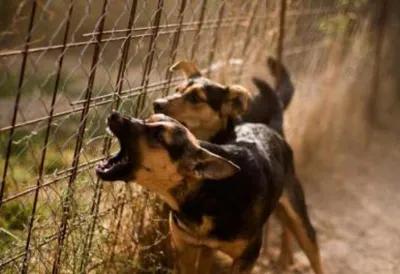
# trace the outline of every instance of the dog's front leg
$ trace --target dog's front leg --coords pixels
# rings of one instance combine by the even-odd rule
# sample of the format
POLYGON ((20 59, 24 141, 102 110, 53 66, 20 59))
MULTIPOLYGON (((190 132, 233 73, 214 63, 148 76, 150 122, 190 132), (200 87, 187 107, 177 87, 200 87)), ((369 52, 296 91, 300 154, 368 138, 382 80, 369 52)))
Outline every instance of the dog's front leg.
POLYGON ((182 248, 182 245, 179 250, 175 249, 175 253, 174 272, 176 274, 206 274, 211 273, 211 271, 213 260, 213 253, 211 248, 205 247, 199 247, 191 245, 187 245, 182 248))
POLYGON ((240 257, 234 259, 233 262, 231 270, 231 274, 247 274, 251 273, 254 266, 259 256, 262 244, 262 233, 261 231, 259 235, 252 241, 241 255, 240 257))
POLYGON ((174 271, 175 274, 206 274, 211 273, 211 271, 213 260, 213 253, 211 248, 205 247, 199 247, 191 245, 187 245, 183 246, 182 245, 178 248, 174 247, 175 254, 174 271))
POLYGON ((210 273, 212 267, 213 259, 213 253, 212 249, 205 246, 194 245, 187 242, 178 227, 172 222, 170 217, 171 244, 173 248, 174 252, 174 274, 205 274, 210 273))
MULTIPOLYGON (((283 222, 283 223, 291 232, 296 237, 297 241, 307 256, 310 262, 311 266, 316 274, 323 274, 324 272, 322 266, 320 255, 320 251, 318 245, 315 233, 315 230, 310 221, 306 210, 306 206, 303 199, 298 199, 301 203, 300 205, 295 203, 284 193, 281 198, 278 205, 277 209, 277 213, 279 217, 283 222), (304 208, 303 215, 297 210, 299 208, 304 208)), ((304 197, 304 193, 301 193, 300 197, 304 197)), ((298 190, 302 192, 302 188, 298 190)), ((298 178, 293 178, 296 180, 298 178)))

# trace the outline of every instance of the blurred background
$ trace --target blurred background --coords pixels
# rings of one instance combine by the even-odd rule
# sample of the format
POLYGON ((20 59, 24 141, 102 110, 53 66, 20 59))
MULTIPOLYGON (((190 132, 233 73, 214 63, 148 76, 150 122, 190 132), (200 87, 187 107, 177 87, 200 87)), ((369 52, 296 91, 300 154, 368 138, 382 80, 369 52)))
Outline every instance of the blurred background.
MULTIPOLYGON (((0 273, 166 273, 170 262, 166 209, 155 197, 134 184, 104 184, 96 178, 92 167, 118 148, 106 133, 104 122, 111 109, 118 109, 126 114, 143 117, 151 112, 150 102, 158 97, 171 93, 182 78, 168 71, 169 66, 179 59, 193 59, 209 78, 224 83, 239 83, 255 91, 250 77, 257 76, 274 83, 265 66, 266 56, 273 56, 281 60, 289 70, 296 88, 293 100, 285 114, 285 129, 287 137, 295 152, 298 173, 302 179, 312 220, 317 228, 326 273, 400 273, 400 220, 397 213, 400 202, 400 189, 398 169, 400 165, 400 81, 398 64, 400 60, 400 2, 395 0, 235 0, 231 1, 189 0, 118 1, 114 0, 6 0, 0 2, 0 167, 2 174, 0 190, 0 273)), ((296 262, 302 266, 287 273, 311 273, 303 253, 296 252, 296 262)), ((256 270, 260 273, 275 273, 268 258, 261 258, 256 270)), ((272 240, 272 249, 279 246, 278 228, 272 240)))

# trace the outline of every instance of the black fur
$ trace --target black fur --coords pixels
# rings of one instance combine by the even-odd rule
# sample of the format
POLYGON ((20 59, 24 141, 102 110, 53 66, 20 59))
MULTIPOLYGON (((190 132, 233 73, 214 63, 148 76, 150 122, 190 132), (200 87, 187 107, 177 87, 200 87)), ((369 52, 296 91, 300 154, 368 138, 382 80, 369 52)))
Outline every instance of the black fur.
POLYGON ((184 130, 179 127, 175 127, 172 134, 174 136, 173 139, 173 144, 165 145, 165 147, 167 150, 171 159, 171 160, 176 161, 185 153, 187 147, 187 140, 184 138, 186 134, 184 130))
POLYGON ((292 81, 291 83, 290 75, 283 64, 276 62, 278 61, 271 57, 267 57, 267 66, 269 69, 272 75, 278 79, 279 79, 279 87, 276 91, 276 93, 282 105, 284 111, 287 108, 291 101, 294 93, 294 87, 292 81))
POLYGON ((259 92, 253 99, 250 106, 250 110, 242 116, 242 122, 261 123, 267 125, 275 130, 281 134, 283 134, 283 117, 284 109, 282 108, 282 104, 276 92, 272 89, 268 83, 258 78, 253 78, 253 83, 258 87, 259 92))
POLYGON ((242 116, 243 122, 256 123, 262 123, 272 128, 283 135, 283 116, 284 112, 290 103, 294 93, 294 87, 291 81, 290 76, 285 67, 274 59, 270 57, 267 60, 267 65, 272 75, 279 79, 279 88, 275 90, 266 82, 260 78, 254 77, 253 82, 257 87, 259 92, 251 102, 250 110, 242 116))
POLYGON ((228 93, 229 92, 225 89, 211 84, 212 85, 205 85, 204 88, 207 98, 207 102, 215 111, 219 111, 221 108, 222 104, 228 93))
MULTIPOLYGON (((176 213, 180 220, 189 227, 192 226, 191 222, 200 225, 203 216, 211 216, 215 221, 215 225, 209 236, 220 240, 232 240, 236 238, 252 238, 261 228, 267 218, 275 207, 283 188, 283 172, 279 170, 283 165, 283 158, 277 159, 282 161, 280 166, 276 169, 276 164, 271 163, 263 154, 259 149, 256 144, 249 142, 233 142, 232 144, 220 146, 206 142, 201 142, 202 147, 233 162, 242 169, 232 177, 217 181, 213 180, 204 180, 199 189, 187 196, 180 206, 180 212, 176 213), (261 216, 259 211, 255 210, 255 197, 261 197, 262 200, 258 206, 262 207, 262 211, 261 216)), ((276 153, 273 148, 269 148, 272 154, 276 153)))
MULTIPOLYGON (((275 131, 262 124, 253 124, 249 123, 234 126, 235 138, 222 145, 199 141, 202 150, 188 138, 187 131, 180 123, 165 116, 159 117, 163 121, 174 121, 175 124, 169 134, 171 141, 162 140, 158 127, 149 125, 142 121, 134 118, 129 119, 114 113, 109 117, 108 122, 110 129, 118 138, 121 144, 121 154, 128 159, 131 176, 128 180, 135 180, 135 169, 140 167, 151 171, 152 166, 147 167, 141 166, 142 152, 139 147, 141 138, 145 138, 150 146, 158 139, 158 144, 164 147, 169 153, 171 161, 176 161, 179 165, 183 164, 188 170, 180 174, 182 178, 177 187, 167 189, 174 199, 170 204, 173 209, 172 219, 176 224, 178 230, 189 235, 189 239, 194 239, 196 245, 205 245, 211 248, 215 248, 214 243, 225 245, 243 239, 241 253, 235 255, 233 266, 241 270, 250 270, 254 264, 260 250, 264 224, 272 212, 277 206, 283 192, 288 192, 290 203, 305 226, 309 238, 316 244, 315 232, 308 218, 302 189, 295 176, 292 151, 286 141, 275 131), (197 173, 190 167, 185 165, 191 160, 196 161, 197 154, 206 151, 209 156, 214 154, 236 165, 235 172, 231 173, 222 179, 200 179, 193 176, 197 173)), ((107 180, 126 180, 126 172, 120 172, 119 176, 105 177, 108 172, 106 166, 102 165, 96 170, 100 178, 107 180)), ((163 129, 171 130, 171 126, 163 129)), ((119 172, 118 164, 115 169, 119 172)), ((214 160, 220 158, 212 156, 214 160)))
MULTIPOLYGON (((202 86, 207 98, 206 102, 211 108, 217 112, 219 112, 221 108, 222 104, 224 100, 228 94, 228 90, 225 88, 219 86, 214 83, 208 79, 203 77, 198 77, 196 78, 192 78, 187 82, 186 87, 189 87, 194 84, 199 84, 202 86)), ((186 98, 188 100, 190 100, 190 94, 188 94, 186 98)))

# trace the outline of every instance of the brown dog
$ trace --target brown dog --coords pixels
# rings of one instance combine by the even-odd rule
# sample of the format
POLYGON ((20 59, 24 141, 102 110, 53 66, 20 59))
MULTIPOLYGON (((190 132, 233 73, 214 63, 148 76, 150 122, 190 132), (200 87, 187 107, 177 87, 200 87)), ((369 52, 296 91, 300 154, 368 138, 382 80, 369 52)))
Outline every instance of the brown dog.
MULTIPOLYGON (((242 115, 248 113, 254 103, 249 92, 244 88, 238 85, 224 86, 204 77, 193 63, 189 61, 181 61, 173 66, 171 70, 182 70, 188 79, 178 86, 175 94, 155 101, 153 105, 155 113, 163 113, 176 119, 187 127, 197 138, 219 144, 226 144, 236 139, 235 128, 242 115)), ((296 175, 293 167, 293 177, 285 182, 284 189, 276 213, 282 225, 283 231, 280 261, 284 267, 293 262, 291 242, 291 233, 295 235, 297 240, 309 259, 312 267, 316 273, 323 273, 320 258, 320 253, 317 243, 315 231, 308 216, 303 189, 296 175)), ((276 104, 280 105, 273 113, 278 113, 269 120, 267 116, 263 121, 267 125, 275 125, 275 129, 282 134, 282 127, 274 117, 281 117, 290 99, 281 103, 278 101, 272 102, 272 107, 276 104)), ((252 122, 251 117, 257 120, 258 115, 247 115, 247 122, 252 122)), ((274 98, 278 100, 278 96, 269 94, 266 99, 274 98)), ((289 147, 291 161, 293 161, 292 151, 289 147)), ((263 143, 269 140, 258 140, 263 143)), ((271 100, 266 105, 271 105, 271 100)))

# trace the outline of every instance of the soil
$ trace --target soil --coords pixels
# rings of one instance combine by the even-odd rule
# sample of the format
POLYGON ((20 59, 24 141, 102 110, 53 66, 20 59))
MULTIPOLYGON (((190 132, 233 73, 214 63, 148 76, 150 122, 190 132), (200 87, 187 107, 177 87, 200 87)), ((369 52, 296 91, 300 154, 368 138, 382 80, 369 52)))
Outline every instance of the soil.
MULTIPOLYGON (((399 211, 400 201, 400 139, 398 134, 388 133, 375 133, 371 141, 371 145, 363 152, 356 153, 351 150, 338 156, 338 160, 324 168, 316 166, 306 172, 300 172, 305 190, 307 202, 312 221, 317 230, 325 273, 336 274, 349 274, 353 273, 372 274, 381 274, 400 273, 400 215, 399 211)), ((297 248, 295 255, 295 265, 291 271, 278 271, 269 257, 260 257, 255 273, 313 273, 303 252, 297 248)), ((278 253, 279 226, 275 225, 271 247, 272 253, 278 253)))

